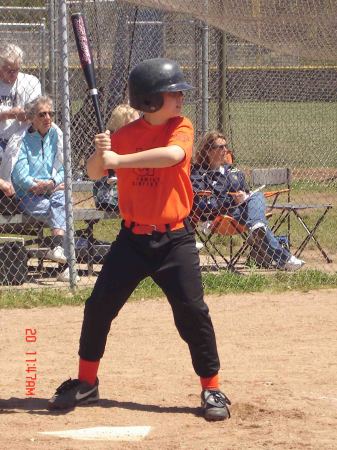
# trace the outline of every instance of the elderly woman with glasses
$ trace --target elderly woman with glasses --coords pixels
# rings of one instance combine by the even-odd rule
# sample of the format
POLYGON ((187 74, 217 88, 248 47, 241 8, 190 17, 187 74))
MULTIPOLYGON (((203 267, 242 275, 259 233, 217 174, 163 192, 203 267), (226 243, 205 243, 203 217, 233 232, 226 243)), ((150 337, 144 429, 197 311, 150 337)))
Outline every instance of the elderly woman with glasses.
POLYGON ((204 135, 196 149, 194 157, 195 164, 192 169, 191 178, 193 189, 196 194, 208 190, 208 196, 195 195, 193 209, 200 220, 211 220, 220 214, 227 214, 249 229, 248 243, 258 248, 263 260, 281 269, 290 270, 296 270, 302 267, 305 262, 290 254, 288 249, 282 246, 269 227, 266 215, 266 205, 263 193, 259 192, 251 193, 243 172, 240 171, 232 166, 232 153, 228 148, 225 136, 217 131, 210 131, 204 135))
MULTIPOLYGON (((12 182, 17 196, 20 200, 20 208, 23 212, 47 223, 51 227, 50 248, 44 257, 63 264, 67 262, 63 246, 66 225, 65 216, 63 152, 62 148, 63 144, 62 131, 51 121, 54 114, 52 100, 48 97, 39 97, 25 107, 26 116, 31 122, 31 126, 24 132, 12 138, 8 145, 8 151, 12 156, 12 160, 17 159, 12 172, 12 182)), ((60 281, 67 281, 69 277, 69 269, 67 268, 59 276, 60 281)))

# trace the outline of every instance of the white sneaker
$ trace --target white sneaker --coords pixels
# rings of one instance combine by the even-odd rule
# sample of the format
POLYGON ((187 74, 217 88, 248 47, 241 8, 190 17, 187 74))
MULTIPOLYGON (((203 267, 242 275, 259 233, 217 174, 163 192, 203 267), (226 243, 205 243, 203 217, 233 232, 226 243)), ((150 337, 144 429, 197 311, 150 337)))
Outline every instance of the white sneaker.
POLYGON ((212 223, 211 221, 207 221, 203 223, 202 227, 202 231, 205 235, 209 235, 211 232, 212 223))
MULTIPOLYGON (((70 272, 69 267, 67 268, 57 276, 57 281, 65 282, 69 282, 70 280, 70 272)), ((78 282, 80 281, 80 277, 79 277, 76 272, 76 282, 78 282)))
POLYGON ((299 259, 293 255, 291 255, 291 256, 284 266, 284 269, 290 271, 295 271, 301 268, 305 263, 306 262, 300 259, 299 259))
POLYGON ((197 241, 196 244, 196 246, 197 250, 201 250, 204 246, 204 244, 201 244, 203 243, 197 241))
POLYGON ((66 257, 64 253, 64 249, 60 246, 58 246, 52 249, 49 249, 45 255, 45 259, 49 259, 56 262, 61 263, 66 263, 67 261, 66 257))

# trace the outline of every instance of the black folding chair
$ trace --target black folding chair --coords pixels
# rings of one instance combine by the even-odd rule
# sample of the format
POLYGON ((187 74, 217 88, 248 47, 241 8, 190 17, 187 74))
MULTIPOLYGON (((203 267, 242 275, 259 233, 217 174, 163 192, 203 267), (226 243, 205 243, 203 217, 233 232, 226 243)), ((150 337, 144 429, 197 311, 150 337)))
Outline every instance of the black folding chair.
POLYGON ((311 240, 329 264, 332 260, 322 247, 317 238, 316 233, 332 206, 331 204, 313 204, 307 203, 303 204, 293 203, 290 198, 290 190, 291 182, 290 169, 286 168, 269 168, 267 169, 254 169, 251 174, 252 184, 257 185, 286 184, 288 191, 288 198, 286 203, 277 203, 278 196, 274 200, 268 207, 270 212, 279 211, 279 214, 276 218, 271 229, 275 234, 283 224, 287 223, 287 234, 289 245, 292 246, 291 237, 291 215, 293 215, 305 231, 305 237, 293 252, 296 257, 300 257, 303 251, 311 240), (304 216, 304 211, 320 210, 321 211, 314 225, 310 226, 304 216))
MULTIPOLYGON (((332 260, 327 254, 319 242, 315 234, 328 212, 332 208, 332 204, 275 204, 273 208, 277 210, 281 210, 281 212, 273 226, 273 231, 276 232, 285 220, 286 222, 292 213, 296 218, 306 232, 305 237, 293 253, 296 257, 300 257, 307 244, 311 241, 314 243, 327 262, 331 264, 332 260), (314 225, 310 227, 303 216, 303 212, 307 210, 320 210, 322 211, 314 225)), ((290 233, 288 239, 290 246, 291 244, 290 233)))

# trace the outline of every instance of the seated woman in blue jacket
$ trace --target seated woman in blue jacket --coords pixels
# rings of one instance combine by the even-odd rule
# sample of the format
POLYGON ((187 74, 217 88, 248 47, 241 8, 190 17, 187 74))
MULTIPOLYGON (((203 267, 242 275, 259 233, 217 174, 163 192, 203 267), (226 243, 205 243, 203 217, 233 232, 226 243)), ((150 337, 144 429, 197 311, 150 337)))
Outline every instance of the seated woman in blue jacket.
MULTIPOLYGON (((25 107, 27 118, 31 121, 31 125, 19 134, 12 137, 8 145, 12 157, 11 162, 13 166, 12 175, 12 181, 16 195, 20 200, 19 208, 26 214, 45 221, 51 228, 50 248, 44 257, 62 264, 67 262, 63 246, 66 226, 65 215, 63 152, 63 142, 62 131, 52 122, 53 114, 53 103, 50 97, 40 96, 25 107)), ((69 269, 67 268, 57 277, 61 281, 69 281, 69 269)))
POLYGON ((235 168, 228 162, 227 158, 230 152, 227 147, 225 136, 217 131, 209 131, 201 140, 196 150, 194 159, 195 163, 192 168, 191 179, 194 192, 210 191, 210 195, 204 196, 195 195, 193 209, 199 220, 204 221, 212 220, 220 214, 228 214, 248 228, 249 232, 248 242, 258 248, 260 253, 268 261, 278 268, 288 270, 296 270, 302 267, 304 262, 293 255, 277 240, 268 226, 266 215, 266 203, 263 193, 257 192, 251 195, 244 173, 235 168))

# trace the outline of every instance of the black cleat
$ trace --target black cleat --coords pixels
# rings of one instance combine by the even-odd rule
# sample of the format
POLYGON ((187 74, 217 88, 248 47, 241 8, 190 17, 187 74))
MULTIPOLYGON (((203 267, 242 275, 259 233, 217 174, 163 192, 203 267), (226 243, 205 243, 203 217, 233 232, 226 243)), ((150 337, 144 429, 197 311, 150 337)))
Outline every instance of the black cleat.
POLYGON ((57 389, 54 395, 48 402, 48 410, 64 410, 73 408, 79 405, 83 405, 96 402, 99 400, 99 395, 98 386, 99 382, 97 378, 95 385, 88 384, 87 382, 76 379, 70 379, 62 383, 57 389))
POLYGON ((201 394, 201 404, 203 411, 204 416, 207 421, 218 421, 228 419, 230 418, 230 413, 229 409, 227 405, 231 405, 230 400, 221 391, 217 390, 203 390, 201 394))

